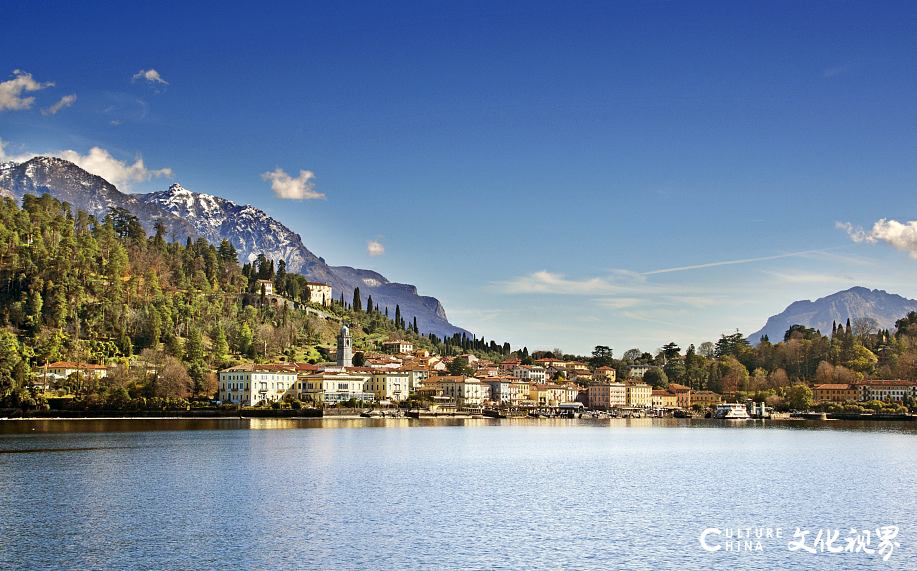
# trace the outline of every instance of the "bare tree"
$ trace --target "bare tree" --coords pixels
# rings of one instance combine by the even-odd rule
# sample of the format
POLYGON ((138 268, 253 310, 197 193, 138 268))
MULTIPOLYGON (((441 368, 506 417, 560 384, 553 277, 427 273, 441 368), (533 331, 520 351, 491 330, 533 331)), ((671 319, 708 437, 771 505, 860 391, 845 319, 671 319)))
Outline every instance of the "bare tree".
POLYGON ((713 358, 715 354, 715 346, 712 342, 706 341, 698 346, 697 350, 697 354, 709 359, 713 358))
POLYGON ((163 360, 163 364, 157 376, 156 383, 156 388, 157 396, 177 398, 187 398, 190 394, 191 380, 183 364, 174 357, 166 355, 163 360))
POLYGON ((877 333, 880 325, 876 319, 869 317, 857 317, 851 321, 851 331, 857 338, 864 339, 873 334, 877 333))
POLYGON ((775 389, 781 387, 788 386, 790 383, 789 379, 786 373, 783 369, 778 369, 767 376, 768 389, 769 388, 775 389))

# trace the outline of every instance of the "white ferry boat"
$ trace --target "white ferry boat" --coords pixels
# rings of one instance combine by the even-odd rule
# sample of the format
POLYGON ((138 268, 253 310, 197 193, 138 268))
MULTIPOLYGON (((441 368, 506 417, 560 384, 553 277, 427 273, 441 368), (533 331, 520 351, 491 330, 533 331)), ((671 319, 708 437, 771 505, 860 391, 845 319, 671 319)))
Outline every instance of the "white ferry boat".
POLYGON ((723 404, 719 404, 714 413, 714 418, 730 420, 739 420, 750 419, 746 406, 742 404, 732 403, 727 403, 723 404))

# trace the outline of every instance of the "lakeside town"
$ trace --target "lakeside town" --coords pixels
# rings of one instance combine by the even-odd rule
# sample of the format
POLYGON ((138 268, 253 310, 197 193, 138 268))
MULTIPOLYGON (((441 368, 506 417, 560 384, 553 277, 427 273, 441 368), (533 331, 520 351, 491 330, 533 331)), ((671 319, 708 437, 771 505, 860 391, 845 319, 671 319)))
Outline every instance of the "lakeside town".
POLYGON ((232 413, 259 410, 361 411, 410 410, 432 414, 576 414, 586 410, 618 416, 707 416, 724 404, 742 405, 750 416, 810 412, 839 415, 906 415, 917 412, 917 311, 900 317, 893 330, 881 328, 876 320, 862 317, 833 324, 829 334, 797 323, 776 344, 764 336, 753 344, 738 331, 682 349, 672 341, 650 353, 634 347, 617 357, 611 347, 597 344, 590 355, 569 354, 558 348, 532 351, 465 333, 441 337, 421 330, 417 318, 378 302, 355 286, 350 303, 329 285, 286 270, 286 263, 261 256, 240 266, 236 250, 225 238, 217 247, 204 239, 168 242, 162 223, 148 237, 136 217, 123 208, 113 208, 100 220, 46 194, 39 197, 26 193, 21 208, 10 198, 0 200, 0 283, 0 416, 72 414, 121 414, 190 410, 232 413))
MULTIPOLYGON (((348 326, 342 326, 337 337, 336 361, 317 363, 242 363, 219 371, 217 387, 208 404, 227 410, 352 408, 365 409, 364 416, 403 415, 407 409, 415 416, 580 416, 585 413, 616 417, 710 417, 727 401, 745 405, 750 414, 759 418, 789 418, 790 414, 782 413, 742 395, 724 395, 708 390, 698 390, 676 383, 668 383, 667 389, 657 389, 642 378, 656 367, 648 365, 629 365, 627 379, 617 379, 618 371, 611 366, 590 367, 586 362, 545 357, 530 360, 530 365, 515 356, 496 363, 467 354, 450 357, 439 357, 406 341, 383 342, 384 352, 367 356, 357 353, 362 366, 354 366, 353 340, 348 326)), ((813 410, 837 412, 870 410, 900 419, 917 394, 917 383, 901 380, 867 380, 858 382, 817 384, 810 389, 798 384, 802 407, 813 410)), ((58 362, 49 364, 44 372, 58 379, 87 374, 100 381, 108 376, 107 366, 58 362)))

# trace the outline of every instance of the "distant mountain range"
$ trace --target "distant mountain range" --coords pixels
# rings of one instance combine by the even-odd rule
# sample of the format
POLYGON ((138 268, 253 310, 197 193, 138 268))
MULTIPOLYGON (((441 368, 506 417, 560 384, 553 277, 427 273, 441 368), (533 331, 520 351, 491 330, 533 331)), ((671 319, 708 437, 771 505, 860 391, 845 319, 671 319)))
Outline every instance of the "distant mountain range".
POLYGON ((337 299, 342 293, 348 303, 352 301, 354 289, 358 287, 365 304, 368 295, 373 295, 373 303, 383 310, 387 307, 392 317, 397 304, 405 321, 412 321, 415 316, 421 333, 433 333, 440 337, 469 332, 448 322, 444 308, 436 298, 418 295, 414 285, 393 283, 376 272, 342 266, 332 267, 305 247, 300 236, 259 209, 250 205, 240 206, 229 200, 215 196, 192 192, 174 183, 167 191, 133 195, 120 192, 114 185, 66 160, 52 157, 37 157, 23 163, 0 163, 0 196, 10 196, 20 203, 24 194, 50 194, 59 200, 69 202, 74 212, 82 210, 99 218, 104 217, 110 207, 125 208, 138 218, 149 234, 156 219, 163 219, 170 238, 182 241, 202 237, 217 246, 222 239, 228 240, 237 250, 241 263, 251 262, 261 254, 277 263, 282 259, 286 262, 288 271, 302 273, 308 280, 332 285, 332 296, 337 299))
POLYGON ((824 334, 830 334, 833 321, 840 325, 860 317, 875 318, 881 329, 894 329, 895 321, 903 317, 910 311, 917 311, 917 300, 911 300, 895 294, 890 294, 882 290, 872 290, 862 287, 855 287, 812 301, 806 300, 794 302, 782 312, 769 318, 762 329, 748 337, 750 342, 755 343, 766 334, 772 343, 783 340, 785 332, 795 323, 819 330, 824 334))

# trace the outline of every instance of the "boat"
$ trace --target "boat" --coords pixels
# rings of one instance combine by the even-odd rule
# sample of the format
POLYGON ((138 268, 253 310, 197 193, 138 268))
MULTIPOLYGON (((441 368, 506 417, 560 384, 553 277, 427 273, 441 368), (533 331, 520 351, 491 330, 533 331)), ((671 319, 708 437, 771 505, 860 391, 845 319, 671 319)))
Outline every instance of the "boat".
POLYGON ((715 419, 734 420, 747 420, 751 418, 748 413, 745 405, 737 403, 725 403, 718 405, 713 415, 715 419))

